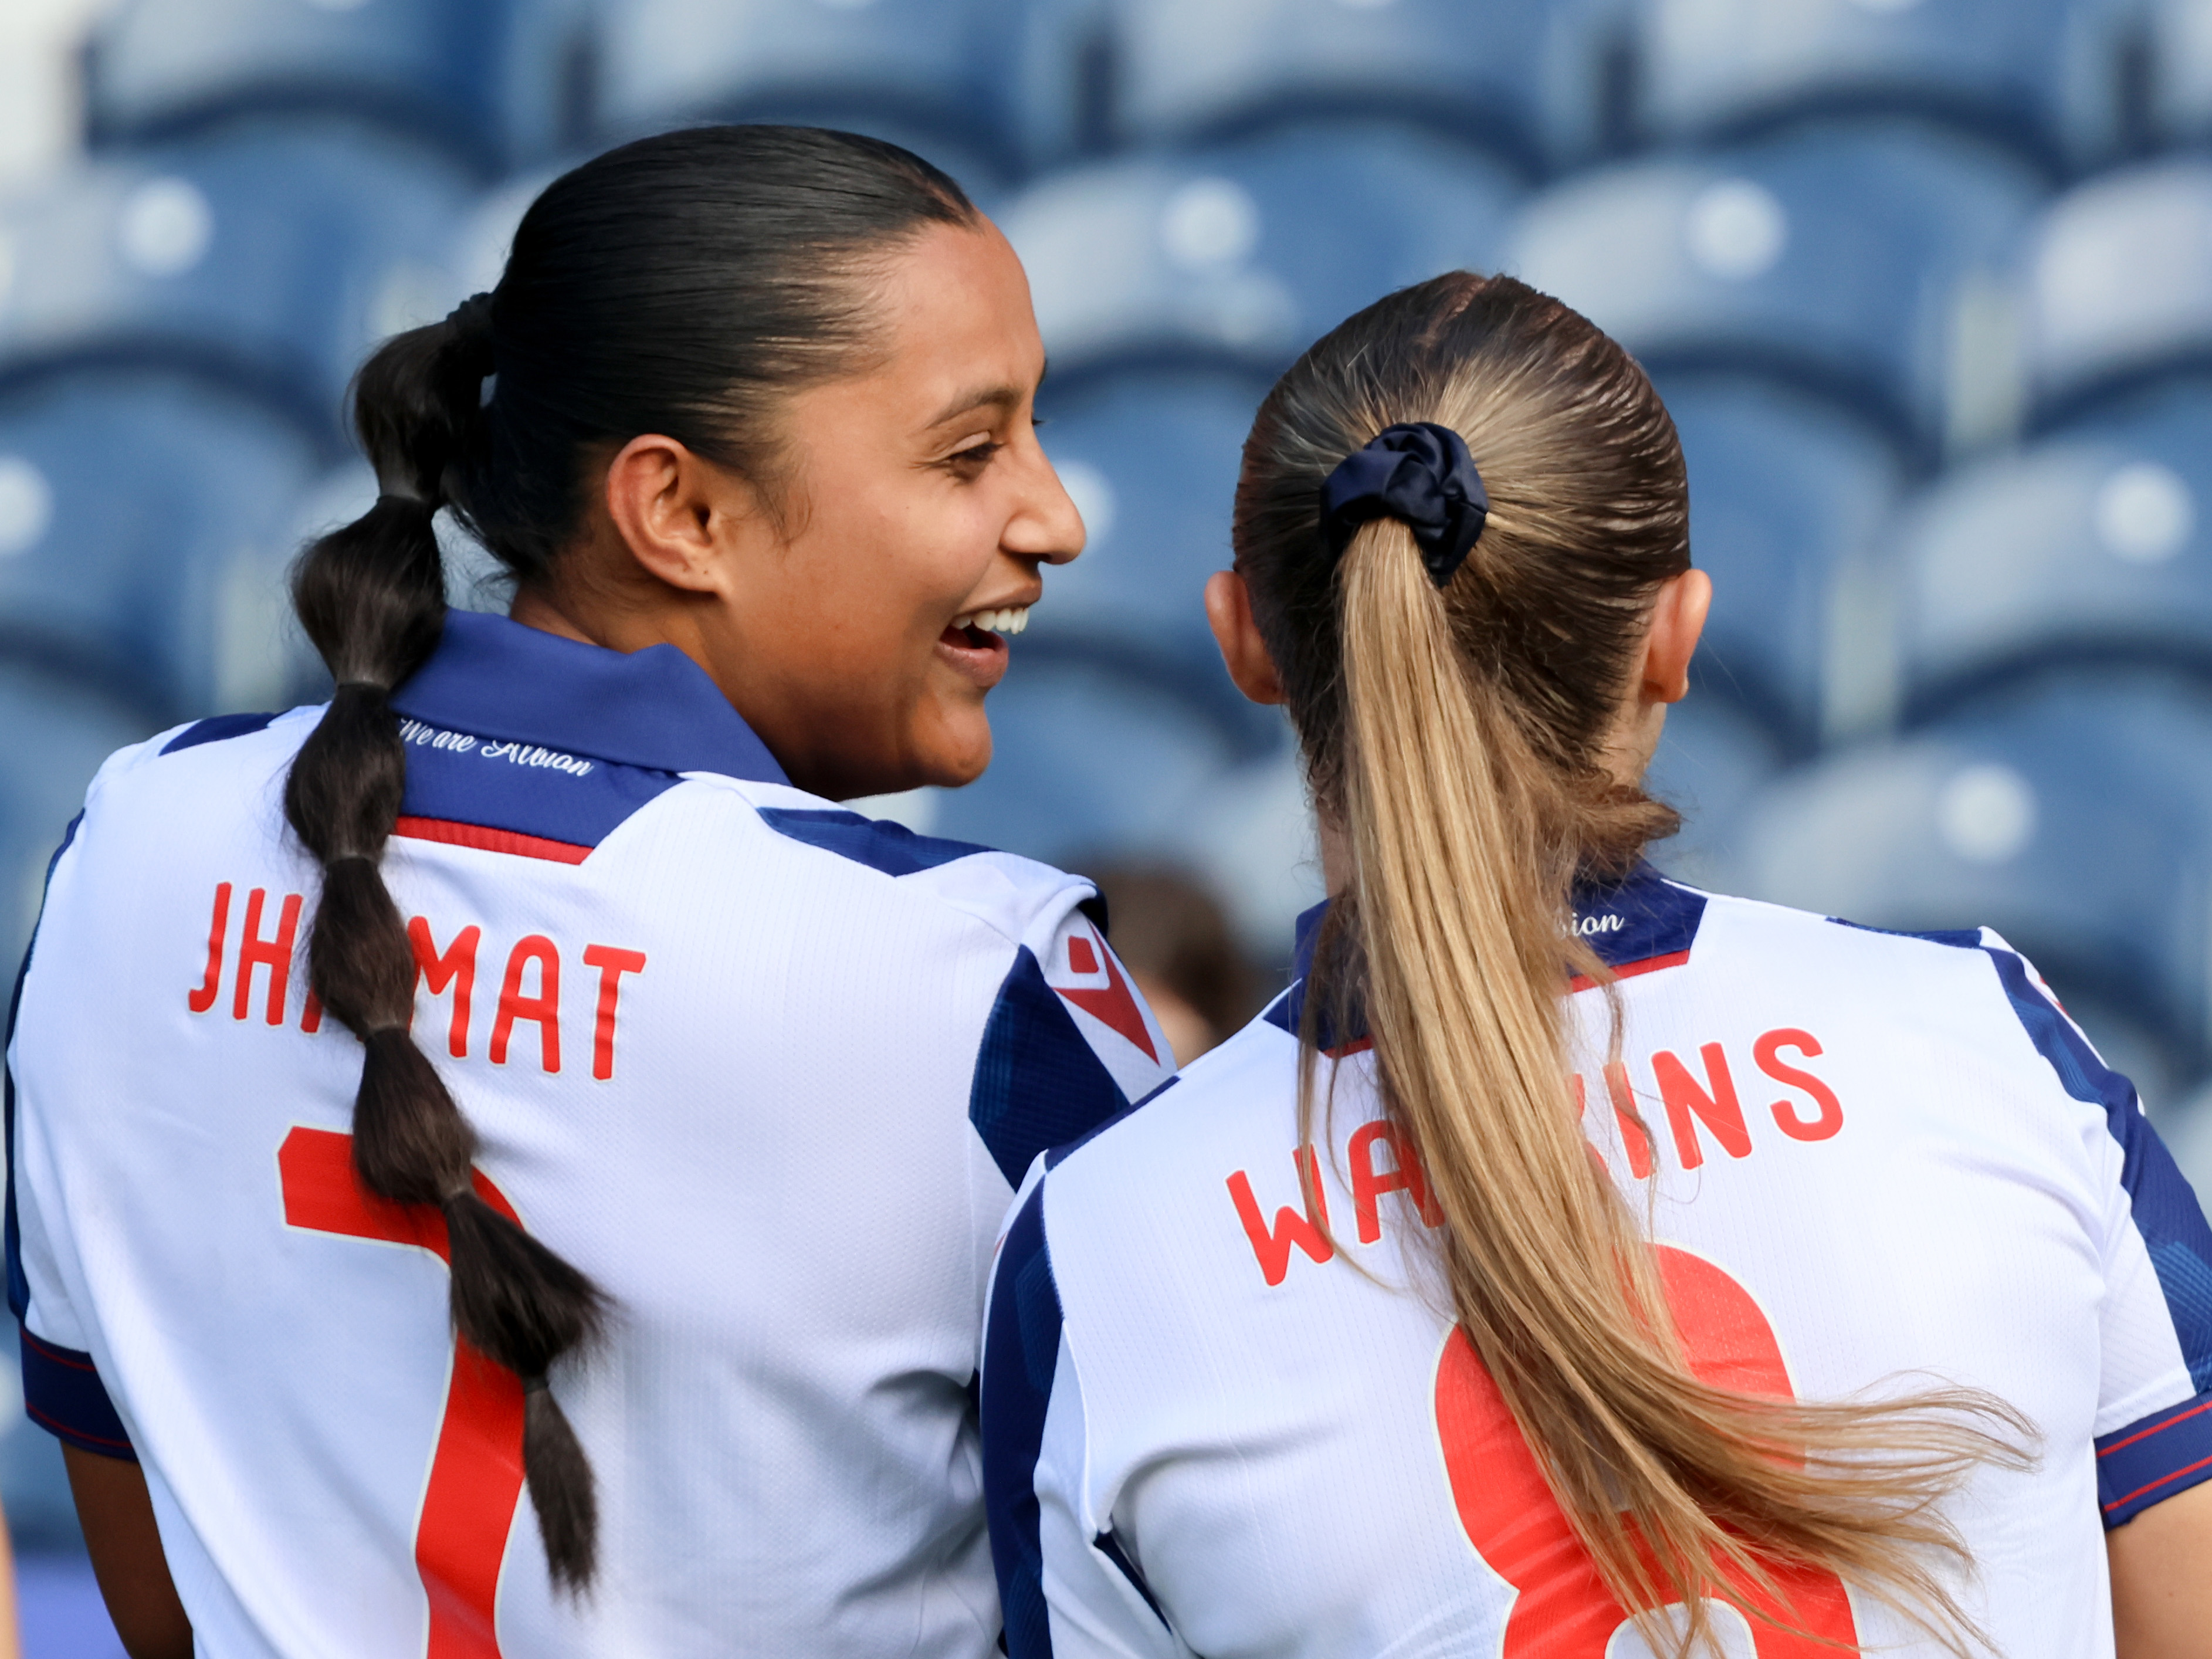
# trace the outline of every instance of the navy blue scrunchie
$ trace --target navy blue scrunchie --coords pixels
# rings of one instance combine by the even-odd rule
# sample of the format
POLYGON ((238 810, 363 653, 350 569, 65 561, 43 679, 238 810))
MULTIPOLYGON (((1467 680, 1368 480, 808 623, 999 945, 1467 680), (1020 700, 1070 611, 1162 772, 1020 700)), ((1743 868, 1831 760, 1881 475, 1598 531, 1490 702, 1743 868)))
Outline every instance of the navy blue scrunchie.
POLYGON ((1397 518, 1411 529, 1431 580, 1440 589, 1449 582, 1477 543, 1486 522, 1490 502, 1481 477, 1462 437, 1449 428, 1426 422, 1393 425, 1336 466, 1322 488, 1321 529, 1332 558, 1339 558, 1360 526, 1382 517, 1397 518))

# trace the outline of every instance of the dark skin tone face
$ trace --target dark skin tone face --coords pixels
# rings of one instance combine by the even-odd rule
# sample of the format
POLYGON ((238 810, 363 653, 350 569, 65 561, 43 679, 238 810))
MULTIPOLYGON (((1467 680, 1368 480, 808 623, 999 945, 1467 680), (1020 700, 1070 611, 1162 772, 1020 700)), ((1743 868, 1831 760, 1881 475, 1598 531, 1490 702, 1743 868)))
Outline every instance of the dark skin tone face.
POLYGON ((934 227, 895 252, 872 289, 879 311, 881 356, 858 373, 797 393, 782 414, 788 462, 775 500, 665 435, 637 436, 611 457, 583 537, 556 565, 550 582, 517 596, 514 618, 545 630, 623 651, 673 642, 711 676, 800 787, 834 799, 972 781, 991 758, 984 696, 1006 672, 1006 642, 988 623, 1042 597, 1042 566, 1072 560, 1083 547, 1084 526, 1033 434, 1034 397, 1045 365, 1022 266, 994 226, 934 227))

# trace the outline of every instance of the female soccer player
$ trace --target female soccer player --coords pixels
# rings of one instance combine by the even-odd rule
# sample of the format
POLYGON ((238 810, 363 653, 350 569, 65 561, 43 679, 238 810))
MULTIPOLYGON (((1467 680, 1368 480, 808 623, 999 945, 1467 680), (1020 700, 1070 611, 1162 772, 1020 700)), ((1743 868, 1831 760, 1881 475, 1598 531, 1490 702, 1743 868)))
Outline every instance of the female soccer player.
POLYGON ((2212 1233, 2124 1080, 2106 1069, 2022 960, 1988 932, 1902 938, 1680 887, 1640 861, 1674 817, 1638 788, 1668 703, 1681 697, 1711 587, 1689 565, 1685 473, 1671 422, 1637 365, 1581 317, 1512 280, 1452 274, 1385 299, 1321 341, 1273 390, 1249 440, 1236 507, 1236 570, 1214 578, 1208 608, 1232 675, 1255 700, 1286 702, 1303 743, 1334 898, 1301 928, 1302 976, 1284 998, 1147 1107, 1045 1162, 1008 1224, 989 1310, 982 1391, 987 1489, 1012 1655, 1595 1658, 1642 1653, 1961 1652, 1977 1632, 2003 1655, 2094 1656, 2212 1653, 2212 1233))
POLYGON ((361 375, 356 421, 386 494, 303 556, 296 608, 337 684, 327 707, 204 721, 111 760, 55 866, 13 1036, 9 1263, 33 1415, 65 1438, 94 1563, 134 1655, 986 1655, 1000 1634, 980 1495, 973 1391, 982 1296, 995 1230, 1031 1158, 1153 1088, 1166 1050, 1085 909, 1089 886, 1024 860, 913 835, 835 806, 851 796, 973 779, 991 750, 983 705, 1048 565, 1075 556, 1083 530, 1030 431, 1042 356, 1019 263, 950 179, 902 149, 838 133, 761 127, 691 130, 615 150, 555 182, 526 216, 497 290, 382 347, 361 375), (443 506, 515 576, 513 620, 447 612, 434 514, 443 506))

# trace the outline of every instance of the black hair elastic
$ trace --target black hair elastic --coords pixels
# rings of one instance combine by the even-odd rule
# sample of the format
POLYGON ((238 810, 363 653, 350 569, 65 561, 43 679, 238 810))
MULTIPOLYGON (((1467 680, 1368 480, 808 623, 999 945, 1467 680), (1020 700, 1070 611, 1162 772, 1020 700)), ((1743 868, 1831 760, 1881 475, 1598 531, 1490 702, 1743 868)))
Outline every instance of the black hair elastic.
POLYGON ((1331 559, 1339 559, 1359 526, 1379 518, 1398 518, 1411 529, 1433 583, 1441 589, 1458 570, 1482 534, 1490 507, 1486 489, 1465 442, 1455 430, 1432 422, 1393 424, 1336 467, 1322 487, 1321 530, 1331 559))

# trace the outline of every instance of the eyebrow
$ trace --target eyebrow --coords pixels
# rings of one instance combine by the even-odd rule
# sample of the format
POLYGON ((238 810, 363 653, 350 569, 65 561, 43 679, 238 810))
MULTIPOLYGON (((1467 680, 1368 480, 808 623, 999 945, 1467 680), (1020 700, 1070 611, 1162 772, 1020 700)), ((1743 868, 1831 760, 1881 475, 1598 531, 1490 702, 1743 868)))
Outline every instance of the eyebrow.
MULTIPOLYGON (((927 424, 932 430, 979 409, 994 407, 1008 411, 1018 405, 1025 397, 1032 394, 1013 386, 1002 384, 973 388, 955 396, 927 424)), ((1037 385, 1042 386, 1049 365, 1046 370, 1040 373, 1037 385)))

